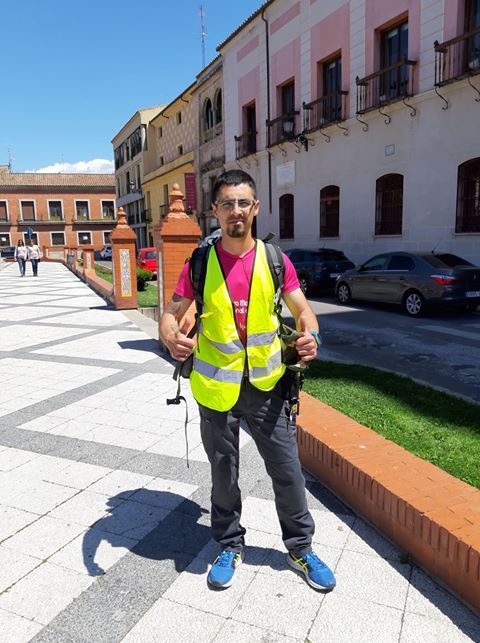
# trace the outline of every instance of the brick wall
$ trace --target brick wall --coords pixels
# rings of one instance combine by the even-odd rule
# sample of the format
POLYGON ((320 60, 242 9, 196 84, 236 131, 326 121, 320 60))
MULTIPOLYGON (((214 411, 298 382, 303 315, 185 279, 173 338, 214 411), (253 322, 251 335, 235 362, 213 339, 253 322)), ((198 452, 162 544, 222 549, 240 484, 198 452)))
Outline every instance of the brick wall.
POLYGON ((346 503, 386 535, 428 572, 439 579, 476 610, 480 610, 480 491, 416 456, 307 394, 302 394, 301 412, 298 422, 298 445, 302 464, 346 503))

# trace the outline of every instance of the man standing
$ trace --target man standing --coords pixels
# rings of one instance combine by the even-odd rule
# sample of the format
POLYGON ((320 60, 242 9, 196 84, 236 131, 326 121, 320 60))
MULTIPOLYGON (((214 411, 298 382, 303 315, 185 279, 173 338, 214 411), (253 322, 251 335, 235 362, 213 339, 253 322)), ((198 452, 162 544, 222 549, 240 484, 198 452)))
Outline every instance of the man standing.
MULTIPOLYGON (((331 590, 335 585, 334 573, 314 554, 311 545, 315 525, 306 504, 305 484, 298 456, 295 425, 287 411, 283 384, 285 367, 281 360, 281 346, 278 332, 279 322, 274 309, 275 289, 264 244, 252 237, 252 223, 259 210, 255 184, 249 174, 239 170, 224 172, 217 180, 213 192, 213 210, 222 228, 222 239, 209 250, 203 294, 203 309, 199 325, 197 343, 186 335, 190 320, 182 321, 194 298, 188 262, 182 271, 174 294, 161 319, 160 328, 161 338, 175 359, 183 361, 194 351, 191 389, 200 409, 202 441, 210 462, 212 476, 211 513, 212 535, 222 548, 208 575, 208 582, 215 587, 226 588, 232 584, 236 567, 242 562, 245 530, 241 524, 241 496, 238 484, 240 420, 246 421, 272 482, 276 505, 289 564, 304 574, 308 583, 316 589, 331 590)), ((292 263, 284 255, 285 275, 282 296, 292 314, 301 333, 295 343, 298 354, 306 362, 315 359, 319 340, 317 319, 300 289, 292 263)))

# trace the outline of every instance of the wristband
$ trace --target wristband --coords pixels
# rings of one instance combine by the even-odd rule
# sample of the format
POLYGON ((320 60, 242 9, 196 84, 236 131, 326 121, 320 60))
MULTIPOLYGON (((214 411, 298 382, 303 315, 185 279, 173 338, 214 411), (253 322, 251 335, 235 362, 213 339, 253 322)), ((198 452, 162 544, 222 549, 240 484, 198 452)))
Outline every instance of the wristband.
POLYGON ((320 347, 322 343, 322 338, 320 334, 318 332, 314 331, 309 331, 310 333, 314 338, 318 348, 319 347, 320 347))

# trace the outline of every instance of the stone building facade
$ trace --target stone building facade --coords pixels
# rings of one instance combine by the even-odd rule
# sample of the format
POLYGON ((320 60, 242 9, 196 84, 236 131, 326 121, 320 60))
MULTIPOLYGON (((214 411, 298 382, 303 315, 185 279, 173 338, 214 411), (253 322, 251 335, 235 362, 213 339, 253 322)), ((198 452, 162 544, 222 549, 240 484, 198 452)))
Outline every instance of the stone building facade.
POLYGON ((153 228, 159 224, 160 219, 168 213, 168 195, 171 189, 176 182, 185 196, 185 209, 191 214, 197 213, 197 204, 196 181, 194 166, 194 156, 198 116, 197 101, 193 99, 194 82, 161 110, 148 124, 147 135, 150 142, 144 158, 144 176, 142 185, 145 196, 145 203, 149 217, 148 233, 149 245, 153 245, 153 228))
POLYGON ((212 190, 216 179, 224 169, 225 158, 223 118, 223 68, 221 56, 218 56, 197 75, 194 97, 198 104, 197 144, 195 149, 194 162, 197 180, 197 196, 198 210, 197 217, 203 233, 207 234, 218 227, 218 223, 212 212, 212 190))
POLYGON ((362 261, 375 254, 391 250, 440 250, 452 252, 480 264, 480 150, 478 134, 480 83, 480 0, 327 0, 271 0, 265 3, 217 47, 223 59, 225 155, 227 168, 243 167, 256 178, 262 205, 257 221, 260 236, 272 230, 284 247, 316 248, 325 246, 341 249, 355 262, 362 261))
POLYGON ((149 213, 145 205, 145 200, 142 186, 144 174, 144 157, 148 149, 149 143, 154 145, 155 141, 149 141, 148 124, 152 118, 160 112, 163 106, 159 105, 149 108, 144 108, 137 111, 121 129, 112 140, 114 151, 115 178, 117 201, 117 207, 123 207, 127 215, 128 224, 135 232, 137 239, 137 248, 142 248, 148 245, 147 227, 149 222, 149 213))

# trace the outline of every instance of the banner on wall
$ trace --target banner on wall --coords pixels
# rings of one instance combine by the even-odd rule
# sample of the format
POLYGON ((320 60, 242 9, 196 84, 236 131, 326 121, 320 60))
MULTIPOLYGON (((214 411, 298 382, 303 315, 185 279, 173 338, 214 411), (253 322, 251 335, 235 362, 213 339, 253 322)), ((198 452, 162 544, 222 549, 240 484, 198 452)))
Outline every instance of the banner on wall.
POLYGON ((196 186, 195 177, 195 173, 184 173, 185 187, 185 209, 187 212, 196 211, 197 209, 196 186))

